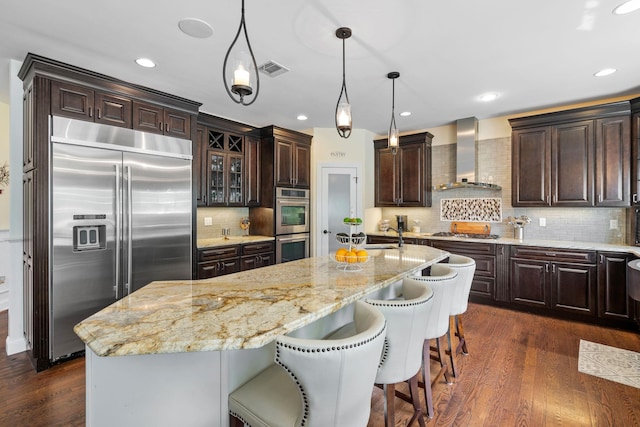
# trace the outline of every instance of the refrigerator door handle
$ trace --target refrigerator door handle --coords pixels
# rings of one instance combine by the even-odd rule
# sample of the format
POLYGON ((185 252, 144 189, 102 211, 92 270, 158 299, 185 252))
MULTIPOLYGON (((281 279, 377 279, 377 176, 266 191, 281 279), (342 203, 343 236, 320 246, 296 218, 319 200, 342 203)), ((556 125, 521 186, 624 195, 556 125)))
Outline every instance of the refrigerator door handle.
POLYGON ((130 294, 133 288, 132 279, 132 243, 133 239, 132 230, 132 191, 131 168, 130 166, 125 166, 125 170, 127 182, 127 192, 126 196, 127 202, 126 206, 127 212, 126 211, 127 219, 127 267, 126 265, 127 282, 125 285, 126 296, 130 294))
POLYGON ((115 298, 116 300, 121 298, 120 291, 121 265, 120 261, 121 253, 121 212, 121 200, 120 165, 115 164, 115 238, 115 293, 115 298))

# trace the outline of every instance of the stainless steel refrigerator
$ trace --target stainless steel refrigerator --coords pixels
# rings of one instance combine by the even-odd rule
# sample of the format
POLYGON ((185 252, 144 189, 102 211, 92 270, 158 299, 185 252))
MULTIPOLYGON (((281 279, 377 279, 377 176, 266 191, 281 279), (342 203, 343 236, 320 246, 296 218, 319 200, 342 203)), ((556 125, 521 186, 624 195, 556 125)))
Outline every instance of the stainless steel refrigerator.
POLYGON ((191 279, 192 207, 191 141, 116 127, 52 116, 51 123, 51 246, 52 262, 50 286, 50 355, 52 361, 85 349, 83 344, 73 331, 75 324, 155 280, 191 279))

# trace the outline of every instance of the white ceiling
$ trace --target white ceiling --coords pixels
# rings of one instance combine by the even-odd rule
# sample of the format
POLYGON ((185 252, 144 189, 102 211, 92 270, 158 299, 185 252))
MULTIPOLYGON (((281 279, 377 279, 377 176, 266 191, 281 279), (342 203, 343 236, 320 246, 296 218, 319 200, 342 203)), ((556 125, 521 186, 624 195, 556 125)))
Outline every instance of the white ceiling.
POLYGON ((240 0, 189 0, 173 1, 141 0, 113 0, 97 2, 82 0, 2 0, 0 7, 0 101, 7 103, 8 59, 22 60, 30 52, 203 103, 202 111, 257 126, 275 125, 298 130, 334 127, 334 112, 342 81, 342 42, 334 35, 337 28, 347 25, 354 33, 346 42, 346 81, 353 112, 353 128, 368 129, 381 136, 387 133, 391 114, 391 81, 385 76, 392 70, 402 74, 396 82, 396 112, 412 111, 411 117, 395 117, 401 133, 448 124, 459 118, 474 116, 483 119, 640 92, 640 36, 640 10, 620 17, 611 12, 623 0, 385 0, 245 0, 247 30, 258 65, 271 59, 289 68, 289 72, 274 78, 261 74, 259 98, 248 108, 231 102, 222 83, 222 63, 240 22, 240 0), (183 34, 176 25, 181 18, 199 18, 209 23, 215 29, 212 38, 198 39, 183 34), (158 67, 145 70, 134 63, 135 57, 152 57, 158 67), (500 97, 492 103, 479 102, 476 97, 487 92, 500 92, 500 97), (618 73, 598 79, 592 74, 605 67, 618 68, 618 73), (301 112, 310 118, 305 122, 295 120, 301 112))

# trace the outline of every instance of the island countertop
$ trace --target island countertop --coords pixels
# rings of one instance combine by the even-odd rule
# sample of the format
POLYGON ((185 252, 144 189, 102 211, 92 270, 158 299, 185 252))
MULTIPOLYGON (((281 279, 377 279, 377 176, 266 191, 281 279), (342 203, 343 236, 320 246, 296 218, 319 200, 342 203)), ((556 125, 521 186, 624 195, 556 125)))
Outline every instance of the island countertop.
POLYGON ((425 246, 407 245, 402 248, 369 250, 369 261, 359 264, 361 271, 344 271, 328 256, 309 258, 204 280, 164 281, 153 282, 75 325, 74 331, 97 356, 115 356, 229 350, 261 347, 275 340, 277 336, 289 333, 309 324, 399 280, 404 276, 421 270, 446 258, 448 252, 425 246))

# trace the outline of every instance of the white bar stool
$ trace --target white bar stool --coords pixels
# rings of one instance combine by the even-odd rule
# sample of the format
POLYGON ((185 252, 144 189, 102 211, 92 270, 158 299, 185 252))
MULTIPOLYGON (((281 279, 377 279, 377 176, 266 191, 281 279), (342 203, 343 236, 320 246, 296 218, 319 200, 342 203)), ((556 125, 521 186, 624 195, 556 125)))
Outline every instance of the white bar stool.
POLYGON ((447 262, 442 263, 458 273, 458 278, 455 286, 456 290, 453 296, 450 315, 450 324, 448 334, 449 342, 452 341, 451 333, 458 337, 458 343, 454 351, 451 347, 449 353, 453 376, 458 378, 458 371, 455 364, 455 355, 461 353, 468 356, 468 351, 464 333, 464 328, 461 315, 467 311, 469 297, 476 266, 475 260, 469 257, 455 254, 451 254, 447 262))
POLYGON ((356 334, 347 338, 332 340, 313 340, 282 336, 276 339, 275 363, 232 392, 228 398, 231 427, 240 422, 253 426, 301 426, 310 427, 341 426, 367 426, 370 414, 371 392, 380 362, 386 329, 385 318, 377 308, 358 300, 355 304, 354 319, 356 334))
POLYGON ((424 340, 424 325, 427 321, 432 305, 433 292, 426 284, 415 282, 405 282, 402 286, 402 299, 386 300, 365 300, 383 313, 387 322, 387 330, 382 361, 377 374, 375 382, 381 385, 385 396, 384 407, 386 427, 395 426, 395 410, 394 399, 396 395, 395 384, 408 381, 410 393, 410 398, 402 393, 397 395, 412 404, 415 412, 408 424, 410 427, 417 418, 420 425, 424 427, 425 423, 419 398, 418 385, 418 378, 421 367, 422 354, 421 350, 424 340))
POLYGON ((449 328, 449 318, 452 300, 458 273, 450 268, 443 264, 436 264, 431 267, 429 276, 411 276, 404 278, 404 283, 426 283, 433 290, 432 307, 424 327, 424 336, 422 360, 422 370, 423 380, 420 386, 424 387, 427 415, 430 419, 434 416, 432 389, 436 382, 443 376, 448 384, 452 384, 448 371, 447 364, 440 345, 440 338, 446 335, 449 328), (430 359, 438 361, 441 367, 434 379, 431 381, 430 359), (430 345, 431 339, 435 340, 435 348, 430 345), (432 349, 436 352, 434 356, 430 355, 432 349))

